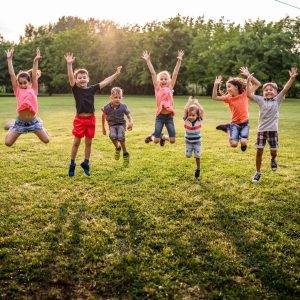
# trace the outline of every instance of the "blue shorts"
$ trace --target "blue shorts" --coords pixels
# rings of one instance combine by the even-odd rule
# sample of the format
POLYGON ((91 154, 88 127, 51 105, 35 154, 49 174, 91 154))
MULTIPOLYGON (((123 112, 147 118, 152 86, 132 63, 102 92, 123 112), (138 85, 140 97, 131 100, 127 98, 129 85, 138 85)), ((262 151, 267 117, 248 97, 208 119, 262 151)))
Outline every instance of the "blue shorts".
POLYGON ((43 129, 43 123, 41 119, 35 118, 29 121, 23 121, 18 118, 17 118, 10 128, 10 130, 12 130, 20 134, 31 132, 42 131, 43 129))
POLYGON ((249 133, 249 122, 248 121, 239 124, 231 123, 229 127, 230 135, 230 140, 238 141, 241 139, 248 139, 249 133))
POLYGON ((115 125, 109 126, 109 136, 111 140, 124 141, 125 141, 125 125, 119 124, 121 125, 115 125))
POLYGON ((168 133, 169 137, 171 138, 175 138, 175 128, 173 118, 174 117, 168 114, 159 114, 156 118, 155 122, 155 126, 154 137, 156 138, 160 138, 161 136, 162 130, 164 125, 166 126, 168 133))
POLYGON ((201 154, 201 142, 190 142, 186 140, 185 142, 186 146, 186 153, 185 153, 188 158, 192 156, 192 155, 194 151, 194 157, 196 158, 200 158, 201 154))

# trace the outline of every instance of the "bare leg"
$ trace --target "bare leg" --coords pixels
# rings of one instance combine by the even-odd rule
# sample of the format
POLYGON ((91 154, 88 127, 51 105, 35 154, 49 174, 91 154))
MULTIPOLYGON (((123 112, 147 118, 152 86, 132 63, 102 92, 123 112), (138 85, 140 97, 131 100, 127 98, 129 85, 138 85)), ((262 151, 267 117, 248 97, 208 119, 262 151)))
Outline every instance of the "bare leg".
POLYGON ((123 153, 127 153, 126 144, 125 146, 125 141, 120 141, 120 144, 122 148, 123 153))
POLYGON ((270 153, 272 160, 276 160, 275 159, 277 156, 277 150, 270 150, 270 153))
POLYGON ((85 141, 85 159, 88 160, 90 159, 91 151, 92 140, 91 138, 87 138, 86 136, 85 141))
POLYGON ((74 137, 74 139, 71 152, 71 160, 75 160, 77 155, 78 149, 81 142, 81 138, 77 137, 74 137))
POLYGON ((9 130, 9 131, 6 136, 5 141, 5 145, 10 147, 11 146, 12 146, 21 134, 22 133, 18 133, 12 130, 9 130))
POLYGON ((248 140, 246 139, 241 139, 240 142, 242 146, 247 146, 248 140))
POLYGON ((199 169, 200 169, 200 158, 195 158, 196 164, 196 168, 199 169))
POLYGON ((34 132, 39 139, 46 144, 49 143, 49 139, 50 141, 48 133, 43 129, 39 131, 36 131, 34 132))
POLYGON ((256 157, 256 171, 259 172, 260 172, 261 168, 262 160, 263 152, 263 148, 259 148, 258 150, 257 148, 256 157))
POLYGON ((117 140, 112 140, 114 139, 111 140, 114 145, 116 149, 119 149, 119 141, 117 140))

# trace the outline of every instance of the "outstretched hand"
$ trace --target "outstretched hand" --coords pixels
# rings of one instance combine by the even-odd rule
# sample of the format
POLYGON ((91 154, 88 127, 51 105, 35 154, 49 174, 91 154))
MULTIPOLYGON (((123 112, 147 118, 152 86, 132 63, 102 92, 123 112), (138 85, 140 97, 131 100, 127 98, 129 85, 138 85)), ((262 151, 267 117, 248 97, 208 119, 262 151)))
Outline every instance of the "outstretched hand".
POLYGON ((145 61, 149 61, 150 59, 150 51, 149 53, 146 49, 146 51, 144 51, 142 57, 145 61))
POLYGON ((296 67, 292 67, 290 71, 289 69, 289 74, 291 78, 296 78, 298 75, 298 71, 296 67))
POLYGON ((12 49, 9 49, 5 51, 6 53, 7 59, 12 59, 14 51, 14 48, 10 48, 12 49))
POLYGON ((179 50, 178 53, 177 58, 178 60, 182 60, 184 55, 184 50, 179 50))
POLYGON ((222 84, 222 76, 220 75, 215 78, 215 82, 214 83, 219 85, 222 84))
POLYGON ((130 131, 131 131, 133 127, 133 123, 130 122, 127 127, 127 130, 130 131))
POLYGON ((122 67, 123 66, 118 66, 115 73, 118 75, 121 73, 122 67))
POLYGON ((240 71, 241 75, 245 77, 246 78, 248 78, 250 75, 250 73, 247 67, 242 66, 240 69, 240 71))
POLYGON ((74 54, 69 52, 64 55, 64 56, 68 64, 72 64, 75 60, 75 57, 72 55, 74 54))
POLYGON ((38 47, 36 50, 36 55, 34 59, 34 61, 38 61, 42 58, 41 53, 38 47))

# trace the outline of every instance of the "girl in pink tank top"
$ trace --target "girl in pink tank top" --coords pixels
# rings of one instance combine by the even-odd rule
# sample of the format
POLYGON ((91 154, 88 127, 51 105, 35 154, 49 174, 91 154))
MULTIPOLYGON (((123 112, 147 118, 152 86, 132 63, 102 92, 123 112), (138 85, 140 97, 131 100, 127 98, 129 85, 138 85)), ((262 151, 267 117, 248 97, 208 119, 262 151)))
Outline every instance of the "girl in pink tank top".
POLYGON ((42 58, 39 49, 37 49, 35 58, 34 58, 32 70, 26 71, 20 71, 17 76, 15 75, 12 60, 14 49, 6 50, 8 66, 8 69, 14 93, 17 99, 17 109, 16 109, 18 116, 16 120, 11 125, 8 133, 5 139, 5 144, 8 146, 12 146, 19 136, 24 133, 32 132, 36 134, 42 142, 47 143, 49 142, 49 137, 42 124, 42 121, 36 117, 38 110, 37 93, 38 95, 38 79, 40 76, 40 72, 38 69, 38 61, 42 58))
POLYGON ((185 51, 181 50, 178 51, 177 62, 171 77, 168 71, 163 71, 157 74, 156 73, 150 59, 150 53, 144 50, 142 57, 146 62, 148 67, 151 74, 152 80, 154 87, 156 102, 156 114, 155 129, 154 133, 147 137, 146 136, 145 142, 148 143, 153 140, 155 144, 159 143, 162 147, 167 139, 171 143, 175 143, 175 129, 174 124, 173 117, 175 113, 174 108, 173 93, 173 89, 175 85, 183 57, 185 51), (162 132, 164 125, 167 129, 168 133, 168 137, 163 135, 162 132))

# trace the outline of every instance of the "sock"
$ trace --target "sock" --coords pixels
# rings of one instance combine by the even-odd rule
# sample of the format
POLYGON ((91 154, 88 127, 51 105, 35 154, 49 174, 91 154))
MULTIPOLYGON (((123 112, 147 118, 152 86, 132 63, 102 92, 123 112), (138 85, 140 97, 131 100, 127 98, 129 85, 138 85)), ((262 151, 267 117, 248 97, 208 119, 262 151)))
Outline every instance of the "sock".
POLYGON ((73 159, 71 159, 70 165, 75 165, 75 160, 73 159))
POLYGON ((84 159, 84 164, 89 165, 89 159, 84 159))

